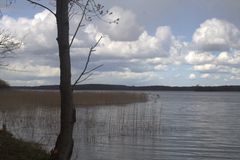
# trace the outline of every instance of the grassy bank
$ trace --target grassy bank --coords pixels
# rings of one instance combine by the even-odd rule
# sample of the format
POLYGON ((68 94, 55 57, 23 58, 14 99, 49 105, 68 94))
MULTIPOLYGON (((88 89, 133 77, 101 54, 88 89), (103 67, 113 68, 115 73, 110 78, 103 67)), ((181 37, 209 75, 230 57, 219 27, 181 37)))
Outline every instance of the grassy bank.
POLYGON ((23 141, 15 138, 8 132, 4 130, 0 130, 0 160, 49 160, 50 155, 39 146, 41 145, 35 144, 37 143, 25 142, 23 141))
MULTIPOLYGON (((40 91, 20 90, 0 90, 1 107, 20 106, 18 105, 27 106, 59 106, 60 99, 59 92, 55 91, 40 91)), ((124 104, 134 103, 139 102, 143 102, 147 101, 147 98, 145 94, 141 93, 134 92, 110 91, 100 92, 102 91, 85 91, 83 92, 75 92, 74 95, 74 104, 77 105, 84 106, 103 105, 124 104)))

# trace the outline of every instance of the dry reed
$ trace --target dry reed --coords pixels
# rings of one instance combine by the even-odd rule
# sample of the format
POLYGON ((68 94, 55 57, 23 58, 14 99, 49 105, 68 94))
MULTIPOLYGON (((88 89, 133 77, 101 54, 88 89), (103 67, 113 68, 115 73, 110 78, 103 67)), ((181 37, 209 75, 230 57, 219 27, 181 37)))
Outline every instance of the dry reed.
MULTIPOLYGON (((59 106, 60 104, 60 99, 59 92, 57 91, 45 91, 23 90, 0 90, 0 107, 8 107, 13 106, 17 107, 28 106, 48 106, 46 107, 55 106, 59 106)), ((80 106, 86 106, 105 105, 126 104, 139 102, 143 102, 147 101, 147 99, 146 95, 142 93, 122 91, 76 91, 78 92, 74 92, 74 104, 80 106)))

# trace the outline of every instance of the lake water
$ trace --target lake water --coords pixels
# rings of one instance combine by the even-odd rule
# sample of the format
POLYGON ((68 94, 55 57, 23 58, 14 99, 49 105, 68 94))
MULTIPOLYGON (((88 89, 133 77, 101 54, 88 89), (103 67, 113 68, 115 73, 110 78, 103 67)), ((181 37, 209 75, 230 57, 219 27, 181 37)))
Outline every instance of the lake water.
MULTIPOLYGON (((240 156, 240 93, 235 92, 146 92, 149 96, 149 102, 119 106, 102 106, 82 108, 77 108, 77 120, 74 133, 75 144, 73 160, 206 160, 239 160, 240 156)), ((20 106, 19 109, 6 110, 0 112, 0 125, 6 123, 10 131, 17 137, 38 142, 48 149, 53 148, 59 129, 59 112, 57 108, 50 108, 42 106, 30 109, 25 109, 20 106)))

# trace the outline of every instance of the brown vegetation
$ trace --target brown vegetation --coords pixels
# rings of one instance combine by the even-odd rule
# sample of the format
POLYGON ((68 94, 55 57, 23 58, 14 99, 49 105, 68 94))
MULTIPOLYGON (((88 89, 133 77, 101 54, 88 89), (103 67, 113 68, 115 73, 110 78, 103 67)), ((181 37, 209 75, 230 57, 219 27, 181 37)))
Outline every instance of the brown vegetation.
POLYGON ((3 88, 9 88, 9 84, 5 81, 1 79, 0 80, 0 89, 3 88))
POLYGON ((10 133, 5 130, 0 130, 0 159, 3 160, 48 160, 50 156, 47 152, 42 149, 39 144, 34 143, 30 142, 25 142, 21 140, 14 138, 10 133))
MULTIPOLYGON (((1 102, 0 107, 14 107, 35 106, 45 106, 49 107, 56 106, 60 106, 59 93, 58 91, 42 91, 20 90, 3 90, 1 91, 0 92, 0 96, 1 102)), ((145 94, 141 93, 134 92, 112 91, 88 91, 80 92, 78 91, 74 93, 74 104, 77 106, 87 106, 104 105, 125 104, 140 102, 144 102, 148 100, 145 94)))

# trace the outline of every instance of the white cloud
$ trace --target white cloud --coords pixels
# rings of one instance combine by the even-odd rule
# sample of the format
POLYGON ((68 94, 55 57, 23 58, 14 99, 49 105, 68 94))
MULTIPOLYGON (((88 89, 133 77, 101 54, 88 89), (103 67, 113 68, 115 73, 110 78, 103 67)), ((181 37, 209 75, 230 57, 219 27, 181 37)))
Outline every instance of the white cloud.
POLYGON ((200 78, 205 79, 212 80, 216 80, 220 78, 221 77, 217 74, 213 73, 214 74, 206 73, 204 74, 202 74, 201 73, 200 78))
MULTIPOLYGON (((162 80, 162 74, 166 75, 171 74, 172 65, 177 65, 177 68, 172 75, 180 74, 182 70, 186 71, 186 67, 180 64, 188 63, 191 68, 188 79, 216 77, 218 76, 211 76, 213 72, 217 74, 226 74, 233 79, 240 76, 240 72, 238 68, 240 65, 240 52, 238 49, 240 42, 237 38, 240 38, 238 28, 232 24, 226 21, 214 19, 207 20, 196 31, 193 36, 193 42, 185 42, 173 34, 169 26, 158 26, 154 33, 143 28, 137 21, 137 17, 132 11, 123 9, 118 7, 113 7, 114 16, 109 18, 120 18, 120 24, 110 24, 97 22, 86 25, 77 36, 71 50, 73 73, 74 77, 80 72, 89 50, 89 47, 95 43, 102 34, 104 37, 93 54, 90 64, 90 68, 104 63, 104 65, 90 82, 122 83, 126 84, 131 83, 147 84, 147 82, 156 82, 156 84, 162 80), (198 47, 192 47, 192 43, 198 47), (217 52, 221 49, 226 51, 217 52)), ((46 84, 54 81, 58 84, 59 70, 56 36, 56 23, 54 17, 46 11, 37 14, 32 18, 21 18, 15 19, 4 15, 0 21, 0 27, 6 28, 11 32, 16 33, 16 38, 22 39, 24 44, 22 49, 18 50, 21 54, 18 59, 13 59, 9 61, 10 67, 20 70, 24 70, 27 72, 19 73, 15 76, 4 74, 9 77, 10 82, 14 82, 15 77, 15 84, 25 83, 32 84, 46 84)), ((70 24, 72 28, 69 33, 73 33, 76 27, 78 18, 76 16, 70 24)))
POLYGON ((240 75, 234 75, 229 78, 232 80, 240 80, 240 75))
MULTIPOLYGON (((151 35, 137 23, 133 12, 119 8, 114 8, 116 14, 121 15, 121 22, 124 24, 115 25, 115 24, 102 28, 94 23, 86 25, 77 36, 71 50, 73 73, 74 77, 78 73, 89 51, 89 47, 94 44, 101 35, 105 35, 93 55, 90 66, 102 64, 107 67, 100 70, 107 75, 106 71, 114 73, 117 77, 130 80, 145 79, 142 77, 149 77, 145 81, 152 79, 158 80, 160 76, 151 72, 161 72, 168 69, 168 65, 175 64, 175 61, 178 57, 178 51, 184 46, 182 42, 178 40, 172 35, 171 28, 167 26, 159 26, 156 30, 155 34, 151 35), (112 62, 114 58, 118 60, 117 64, 112 62)), ((32 80, 37 84, 43 83, 47 83, 51 76, 57 79, 59 75, 57 46, 56 37, 56 23, 54 17, 46 11, 42 11, 34 16, 33 18, 20 18, 16 19, 6 16, 2 17, 0 21, 0 26, 7 29, 11 32, 16 33, 16 37, 23 40, 24 45, 18 52, 22 54, 13 59, 9 60, 10 68, 26 71, 18 74, 18 79, 15 79, 16 84, 32 80), (28 79, 21 80, 20 76, 24 77, 28 77, 28 79)), ((70 26, 76 26, 77 20, 73 19, 70 26)), ((8 81, 13 82, 13 78, 9 77, 8 81)), ((73 33, 72 29, 69 33, 73 33)), ((52 78, 48 83, 52 82, 52 78)))
POLYGON ((9 67, 14 70, 15 70, 24 76, 31 75, 33 75, 37 77, 51 77, 58 76, 60 75, 60 71, 58 67, 53 67, 41 65, 33 64, 35 62, 23 63, 16 62, 16 63, 10 65, 9 67))
POLYGON ((231 78, 232 80, 240 75, 238 71, 240 64, 240 50, 239 52, 240 44, 240 30, 233 24, 227 21, 218 19, 209 19, 200 25, 200 28, 196 29, 195 33, 193 34, 191 47, 187 48, 190 50, 186 56, 185 54, 185 60, 188 64, 192 65, 191 67, 193 71, 201 73, 200 78, 205 79, 210 79, 214 80, 218 79, 222 77, 229 80, 231 78))
POLYGON ((195 74, 192 73, 188 76, 190 77, 188 78, 192 80, 197 78, 195 74))
POLYGON ((214 64, 204 64, 202 65, 197 65, 193 66, 193 69, 197 71, 212 71, 216 69, 218 67, 214 64))
POLYGON ((121 71, 123 72, 117 71, 111 71, 109 72, 96 72, 98 73, 94 74, 93 79, 88 80, 86 83, 94 83, 94 79, 98 79, 98 83, 120 84, 137 85, 144 85, 148 84, 149 81, 159 83, 163 78, 158 74, 152 71, 142 72, 140 73, 128 71, 121 71), (110 76, 112 78, 109 78, 110 76), (107 76, 108 78, 106 78, 107 76))
POLYGON ((228 65, 236 65, 240 66, 240 51, 236 51, 232 53, 226 52, 222 52, 218 55, 217 59, 216 59, 218 63, 228 65))
POLYGON ((229 60, 229 57, 228 52, 222 52, 218 55, 217 59, 221 62, 225 62, 229 60))
POLYGON ((105 19, 110 22, 113 20, 120 18, 120 20, 118 24, 112 23, 111 24, 105 23, 98 23, 97 27, 99 31, 105 35, 108 35, 111 40, 116 41, 136 41, 143 31, 143 27, 138 24, 136 20, 136 16, 132 11, 123 9, 119 7, 116 6, 109 10, 114 14, 108 15, 105 17, 105 19))
POLYGON ((203 74, 199 77, 206 79, 210 77, 210 74, 206 73, 207 74, 203 74))
POLYGON ((97 54, 101 55, 105 55, 109 56, 127 58, 140 58, 159 57, 163 57, 170 56, 170 50, 173 43, 175 41, 173 36, 169 27, 164 26, 162 27, 158 27, 155 35, 153 36, 149 35, 146 31, 143 32, 136 41, 114 41, 112 40, 107 36, 104 37, 97 49, 97 54))
POLYGON ((161 71, 166 69, 168 67, 166 65, 162 65, 160 64, 154 67, 154 69, 158 71, 161 71))
MULTIPOLYGON (((207 61, 202 63, 198 63, 198 61, 194 62, 192 68, 195 71, 199 71, 197 72, 204 73, 199 77, 203 78, 219 79, 220 75, 227 75, 230 79, 231 75, 233 80, 233 77, 238 77, 240 74, 240 68, 239 70, 240 62, 240 56, 239 51, 234 51, 232 52, 220 52, 218 56, 214 56, 211 60, 212 61, 207 61), (210 77, 209 76, 214 73, 214 75, 210 77)), ((200 61, 201 58, 197 59, 200 61)))
POLYGON ((192 64, 201 64, 211 62, 213 61, 215 57, 211 54, 212 53, 206 52, 198 53, 194 51, 190 51, 188 54, 188 55, 185 56, 185 61, 186 59, 187 63, 192 64))
POLYGON ((0 27, 9 30, 10 32, 15 34, 17 38, 21 40, 23 42, 23 46, 22 46, 25 50, 30 50, 31 52, 38 51, 44 49, 44 50, 49 49, 56 48, 56 22, 54 17, 46 10, 36 14, 33 18, 34 19, 25 18, 21 18, 15 19, 7 16, 3 16, 0 22, 0 27))
POLYGON ((240 48, 240 32, 238 28, 233 24, 229 22, 224 20, 214 19, 210 19, 208 20, 207 20, 203 23, 200 26, 195 32, 193 36, 193 43, 200 49, 207 51, 219 51, 228 50, 231 48, 240 48))
POLYGON ((29 79, 31 80, 9 80, 8 82, 17 86, 38 86, 47 84, 49 82, 46 80, 35 80, 29 79))

